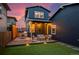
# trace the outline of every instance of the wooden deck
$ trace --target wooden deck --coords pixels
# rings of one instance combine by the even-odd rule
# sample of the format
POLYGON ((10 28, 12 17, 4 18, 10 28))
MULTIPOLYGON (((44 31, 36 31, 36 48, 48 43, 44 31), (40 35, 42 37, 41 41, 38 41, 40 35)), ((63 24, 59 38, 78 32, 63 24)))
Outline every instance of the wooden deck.
MULTIPOLYGON (((27 43, 26 39, 29 40, 27 39, 32 39, 30 38, 23 39, 18 37, 19 38, 17 38, 14 40, 8 43, 7 46, 18 45, 22 45, 27 43)), ((41 40, 31 40, 30 44, 33 43, 44 43, 44 40, 39 41, 41 40)), ((55 40, 49 40, 46 42, 55 42, 55 40)))

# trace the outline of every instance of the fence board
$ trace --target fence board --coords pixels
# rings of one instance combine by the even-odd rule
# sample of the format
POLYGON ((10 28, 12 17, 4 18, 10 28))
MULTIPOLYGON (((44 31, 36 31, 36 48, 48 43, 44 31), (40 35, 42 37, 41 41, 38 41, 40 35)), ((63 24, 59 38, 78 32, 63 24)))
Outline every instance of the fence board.
POLYGON ((0 45, 1 47, 5 47, 8 42, 12 40, 12 36, 11 32, 0 32, 0 45))

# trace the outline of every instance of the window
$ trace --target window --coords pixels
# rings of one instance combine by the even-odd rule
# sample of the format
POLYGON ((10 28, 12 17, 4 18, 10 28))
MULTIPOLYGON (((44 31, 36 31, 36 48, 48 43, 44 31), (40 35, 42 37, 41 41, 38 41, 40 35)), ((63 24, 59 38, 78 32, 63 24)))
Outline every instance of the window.
POLYGON ((36 11, 33 13, 35 14, 35 18, 44 18, 44 12, 36 11))
POLYGON ((8 31, 12 31, 12 25, 9 25, 7 28, 8 31))
POLYGON ((40 12, 40 18, 44 18, 44 12, 40 12))
POLYGON ((52 34, 54 34, 55 36, 56 32, 56 28, 52 28, 52 34))

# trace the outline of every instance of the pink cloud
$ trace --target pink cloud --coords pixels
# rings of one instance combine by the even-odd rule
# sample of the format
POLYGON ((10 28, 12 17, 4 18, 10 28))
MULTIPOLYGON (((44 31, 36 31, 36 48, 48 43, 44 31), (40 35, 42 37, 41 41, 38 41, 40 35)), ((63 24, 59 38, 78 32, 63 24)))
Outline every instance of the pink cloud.
POLYGON ((18 18, 16 19, 20 19, 23 15, 24 17, 25 12, 25 8, 29 7, 36 6, 38 5, 39 7, 39 5, 49 9, 49 6, 52 4, 48 3, 10 3, 7 5, 9 5, 11 9, 12 10, 8 12, 8 15, 14 16, 18 18))

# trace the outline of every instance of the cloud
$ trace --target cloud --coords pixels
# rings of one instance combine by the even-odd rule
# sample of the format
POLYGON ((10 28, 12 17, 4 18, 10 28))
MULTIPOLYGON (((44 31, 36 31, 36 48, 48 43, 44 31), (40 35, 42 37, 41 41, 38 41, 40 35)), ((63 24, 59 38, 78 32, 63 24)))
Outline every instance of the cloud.
POLYGON ((8 16, 9 15, 20 17, 16 19, 18 19, 23 16, 24 16, 25 12, 25 8, 33 6, 35 6, 39 5, 49 9, 49 6, 52 4, 48 3, 11 3, 7 4, 9 5, 11 9, 12 10, 8 12, 8 16))

